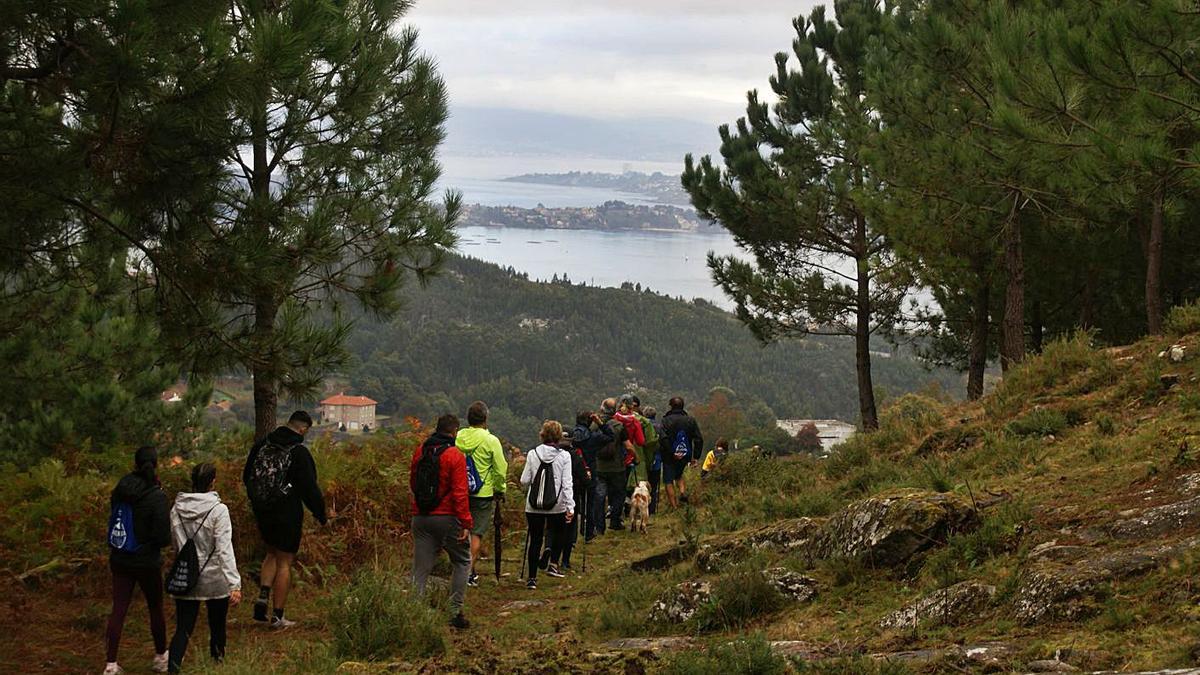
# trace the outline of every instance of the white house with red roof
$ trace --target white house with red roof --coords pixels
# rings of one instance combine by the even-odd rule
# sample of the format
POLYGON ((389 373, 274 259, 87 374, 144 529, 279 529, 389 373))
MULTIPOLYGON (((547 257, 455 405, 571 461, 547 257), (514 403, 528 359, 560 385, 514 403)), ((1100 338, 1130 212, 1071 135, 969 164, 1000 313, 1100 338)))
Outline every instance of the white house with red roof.
POLYGON ((321 423, 335 425, 348 431, 357 431, 376 428, 376 401, 364 396, 347 395, 343 392, 320 401, 321 408, 320 413, 321 423))

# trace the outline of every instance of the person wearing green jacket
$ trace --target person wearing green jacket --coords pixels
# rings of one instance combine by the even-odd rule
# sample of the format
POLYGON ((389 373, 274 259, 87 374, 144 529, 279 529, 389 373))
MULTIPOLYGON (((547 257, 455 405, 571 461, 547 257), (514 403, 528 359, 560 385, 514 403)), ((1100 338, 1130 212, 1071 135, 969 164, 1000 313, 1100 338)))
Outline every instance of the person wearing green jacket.
POLYGON ((456 438, 456 447, 466 456, 472 459, 483 483, 478 492, 469 496, 469 505, 473 523, 470 540, 471 570, 468 580, 468 586, 478 587, 478 576, 475 567, 482 541, 492 527, 496 499, 503 499, 506 492, 508 463, 499 439, 487 429, 489 410, 484 401, 475 401, 469 408, 467 414, 468 427, 460 430, 456 438))

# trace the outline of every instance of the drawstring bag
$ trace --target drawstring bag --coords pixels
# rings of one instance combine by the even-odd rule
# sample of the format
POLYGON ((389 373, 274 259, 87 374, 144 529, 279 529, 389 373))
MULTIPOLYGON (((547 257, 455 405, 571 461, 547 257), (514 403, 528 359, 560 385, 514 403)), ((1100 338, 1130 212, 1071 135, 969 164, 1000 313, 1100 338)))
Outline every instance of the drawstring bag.
POLYGON ((206 567, 217 547, 217 542, 213 542, 212 548, 202 567, 199 562, 198 555, 194 539, 206 521, 215 506, 206 514, 192 534, 181 548, 171 566, 164 583, 166 593, 176 596, 184 596, 191 592, 197 584, 202 570, 206 567))

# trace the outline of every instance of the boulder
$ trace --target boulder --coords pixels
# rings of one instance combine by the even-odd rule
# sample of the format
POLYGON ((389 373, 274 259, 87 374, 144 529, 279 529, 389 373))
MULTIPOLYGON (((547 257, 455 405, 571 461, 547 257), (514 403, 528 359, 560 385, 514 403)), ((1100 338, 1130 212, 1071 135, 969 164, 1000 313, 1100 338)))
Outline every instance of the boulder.
POLYGON ((824 520, 812 518, 795 518, 781 521, 746 532, 740 532, 710 541, 700 547, 696 557, 699 568, 706 572, 718 572, 739 561, 754 550, 767 550, 779 553, 799 552, 812 559, 820 557, 817 547, 823 532, 824 520))
POLYGON ((1115 523, 1108 528, 1108 534, 1114 538, 1128 540, 1152 539, 1171 534, 1175 534, 1184 529, 1193 529, 1200 526, 1200 496, 1183 501, 1154 507, 1115 523))
POLYGON ((1050 660, 1040 660, 1029 662, 1025 668, 1032 673, 1062 672, 1079 672, 1079 668, 1059 660, 1054 659, 1050 660))
POLYGON ((1085 546, 1067 545, 1059 545, 1055 542, 1048 542, 1037 546, 1029 554, 1029 560, 1042 560, 1060 562, 1070 562, 1084 558, 1093 553, 1094 549, 1085 546))
POLYGON ((663 623, 682 624, 691 619, 703 605, 711 600, 711 585, 706 581, 685 581, 665 591, 650 609, 649 620, 654 623, 663 623))
POLYGON ((971 581, 967 581, 934 592, 888 615, 878 624, 882 629, 907 630, 924 625, 954 624, 985 606, 995 596, 996 587, 971 581))
POLYGON ((905 564, 917 554, 945 542, 950 535, 971 530, 978 526, 978 515, 969 500, 954 494, 907 490, 869 498, 849 505, 830 518, 823 529, 821 542, 817 545, 824 557, 840 557, 857 559, 872 567, 897 567, 905 564))
POLYGON ((1103 552, 1066 564, 1042 561, 1034 564, 1021 576, 1013 605, 1018 619, 1027 624, 1032 624, 1047 620, 1074 620, 1090 616, 1098 610, 1097 595, 1102 586, 1112 581, 1144 574, 1200 545, 1200 538, 1192 538, 1174 545, 1145 546, 1112 552, 1103 552))
POLYGON ((764 571, 764 576, 771 585, 784 597, 795 602, 807 602, 813 600, 817 594, 817 583, 815 579, 800 574, 783 568, 773 568, 764 571))

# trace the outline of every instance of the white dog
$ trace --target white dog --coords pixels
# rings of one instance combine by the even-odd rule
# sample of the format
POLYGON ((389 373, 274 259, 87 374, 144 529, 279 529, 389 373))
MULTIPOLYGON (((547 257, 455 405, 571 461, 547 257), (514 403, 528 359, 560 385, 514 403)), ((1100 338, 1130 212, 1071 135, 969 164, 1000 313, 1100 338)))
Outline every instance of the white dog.
POLYGON ((649 514, 650 494, 648 481, 639 481, 633 493, 631 501, 631 529, 645 533, 649 520, 649 514))

